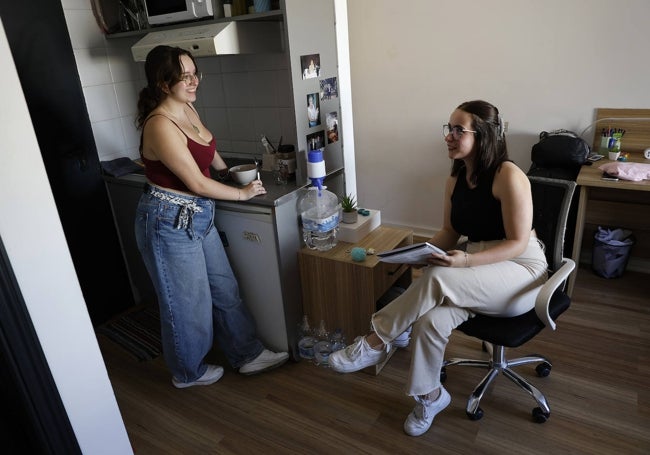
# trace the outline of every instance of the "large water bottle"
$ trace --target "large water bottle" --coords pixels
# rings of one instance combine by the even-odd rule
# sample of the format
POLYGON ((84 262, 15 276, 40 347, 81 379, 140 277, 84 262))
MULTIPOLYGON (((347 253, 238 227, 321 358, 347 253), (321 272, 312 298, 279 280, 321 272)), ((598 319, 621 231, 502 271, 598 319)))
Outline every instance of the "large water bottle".
POLYGON ((301 215, 304 242, 308 248, 321 251, 325 251, 332 248, 337 244, 337 240, 336 236, 338 231, 342 210, 338 197, 323 186, 322 189, 317 187, 310 187, 302 197, 298 204, 299 211, 301 215))

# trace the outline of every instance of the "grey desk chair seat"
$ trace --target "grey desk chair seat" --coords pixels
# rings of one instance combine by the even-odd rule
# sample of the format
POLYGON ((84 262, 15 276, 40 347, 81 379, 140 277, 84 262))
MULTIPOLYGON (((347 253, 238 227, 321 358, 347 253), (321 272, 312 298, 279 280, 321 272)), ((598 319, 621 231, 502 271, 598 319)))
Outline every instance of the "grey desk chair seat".
POLYGON ((534 309, 517 317, 505 318, 493 317, 479 314, 460 325, 457 329, 468 335, 482 340, 484 348, 492 354, 490 360, 479 360, 454 358, 446 361, 441 372, 441 382, 447 380, 447 366, 466 366, 487 368, 488 372, 469 397, 466 412, 470 419, 477 420, 483 416, 483 411, 480 407, 480 400, 494 379, 501 373, 531 395, 538 405, 531 413, 535 422, 544 423, 550 415, 550 408, 543 393, 511 368, 537 362, 536 373, 541 377, 549 376, 552 366, 550 360, 540 354, 533 354, 520 358, 506 359, 506 348, 519 347, 533 338, 546 327, 555 330, 555 320, 570 307, 570 298, 564 291, 566 281, 575 268, 575 263, 570 259, 563 257, 564 236, 572 197, 576 184, 572 181, 530 176, 534 209, 533 222, 538 238, 544 243, 549 269, 549 280, 540 288, 534 309))

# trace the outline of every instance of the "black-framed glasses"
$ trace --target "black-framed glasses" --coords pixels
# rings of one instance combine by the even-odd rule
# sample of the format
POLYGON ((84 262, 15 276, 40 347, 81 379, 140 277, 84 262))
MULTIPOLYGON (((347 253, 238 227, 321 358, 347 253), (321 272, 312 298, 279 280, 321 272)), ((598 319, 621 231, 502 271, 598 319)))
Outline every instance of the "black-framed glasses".
POLYGON ((179 81, 181 81, 188 85, 192 84, 195 80, 197 83, 201 81, 202 77, 202 73, 200 71, 193 74, 189 73, 185 73, 180 76, 179 81))
POLYGON ((460 139, 464 133, 478 133, 475 131, 466 129, 459 125, 452 126, 449 124, 445 124, 443 127, 443 137, 447 137, 451 133, 453 138, 456 140, 460 139))

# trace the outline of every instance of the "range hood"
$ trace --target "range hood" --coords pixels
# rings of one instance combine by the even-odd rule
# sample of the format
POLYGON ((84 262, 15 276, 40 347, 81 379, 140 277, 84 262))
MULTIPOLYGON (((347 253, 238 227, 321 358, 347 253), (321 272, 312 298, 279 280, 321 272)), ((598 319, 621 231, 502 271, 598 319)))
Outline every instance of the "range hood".
POLYGON ((145 61, 149 51, 159 45, 165 45, 179 47, 190 51, 194 57, 204 57, 222 55, 283 52, 281 23, 279 21, 273 22, 232 21, 150 32, 134 45, 131 49, 134 60, 140 62, 145 61))

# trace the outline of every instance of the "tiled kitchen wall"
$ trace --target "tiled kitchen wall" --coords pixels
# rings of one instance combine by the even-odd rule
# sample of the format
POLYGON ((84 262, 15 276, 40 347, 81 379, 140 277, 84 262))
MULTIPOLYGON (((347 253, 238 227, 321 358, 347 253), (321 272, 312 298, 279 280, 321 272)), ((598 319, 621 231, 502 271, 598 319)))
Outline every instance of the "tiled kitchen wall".
MULTIPOLYGON (((259 54, 251 55, 220 56, 196 59, 203 76, 196 105, 205 124, 216 137, 218 150, 226 155, 261 155, 263 151, 259 137, 264 134, 276 145, 282 135, 284 143, 290 143, 296 135, 289 66, 286 54, 259 54)), ((61 0, 63 6, 100 160, 104 161, 122 157, 138 158, 139 132, 135 127, 136 104, 139 91, 145 85, 144 64, 133 62, 130 48, 140 37, 106 39, 95 20, 89 0, 61 0)))

